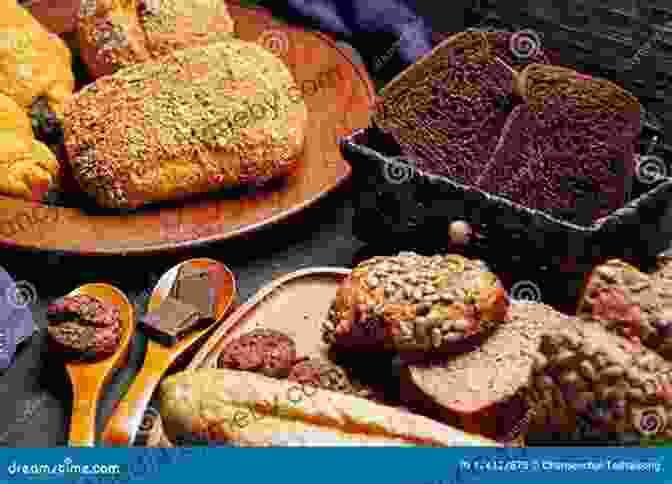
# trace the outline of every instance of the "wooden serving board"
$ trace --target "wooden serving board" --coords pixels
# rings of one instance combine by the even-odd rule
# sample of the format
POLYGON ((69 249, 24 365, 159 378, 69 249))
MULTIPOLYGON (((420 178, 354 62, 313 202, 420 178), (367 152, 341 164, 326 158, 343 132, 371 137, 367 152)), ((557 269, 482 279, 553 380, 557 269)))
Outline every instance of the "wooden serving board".
MULTIPOLYGON (((372 82, 361 65, 357 65, 326 35, 283 25, 259 9, 247 9, 230 4, 230 12, 236 24, 236 34, 243 40, 259 42, 282 57, 292 72, 305 99, 309 112, 309 123, 304 151, 297 171, 285 181, 267 189, 241 194, 231 193, 154 207, 148 207, 127 215, 43 205, 0 196, 0 245, 22 248, 59 251, 81 254, 125 254, 152 253, 175 250, 236 237, 282 220, 306 208, 343 183, 350 175, 350 167, 343 159, 338 148, 338 138, 368 125, 370 110, 375 96, 372 82)), ((49 0, 69 3, 73 0, 49 0)))
MULTIPOLYGON (((326 319, 329 308, 343 279, 351 272, 349 269, 325 267, 304 269, 283 276, 261 289, 249 300, 237 308, 209 337, 187 366, 185 371, 217 367, 217 360, 222 350, 231 340, 257 328, 268 328, 280 331, 291 337, 296 343, 297 355, 334 361, 334 355, 330 353, 328 345, 322 342, 321 333, 321 323, 326 319)), ((160 417, 156 410, 146 413, 146 420, 142 422, 147 436, 144 446, 173 446, 163 435, 160 417)), ((376 400, 391 405, 398 406, 398 402, 393 399, 384 398, 379 389, 371 388, 375 393, 376 400)), ((376 369, 375 362, 370 355, 365 355, 366 360, 360 363, 376 369)))

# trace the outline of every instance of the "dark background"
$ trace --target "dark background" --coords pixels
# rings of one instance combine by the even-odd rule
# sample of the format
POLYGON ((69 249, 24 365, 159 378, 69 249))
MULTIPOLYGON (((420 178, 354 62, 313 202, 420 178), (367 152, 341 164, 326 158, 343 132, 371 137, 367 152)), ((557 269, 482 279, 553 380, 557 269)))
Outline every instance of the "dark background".
MULTIPOLYGON (((93 257, 60 256, 3 249, 0 255, 0 264, 18 281, 26 280, 35 286, 39 300, 32 307, 36 322, 43 329, 19 349, 14 365, 0 377, 0 446, 53 446, 66 445, 71 405, 71 394, 69 382, 61 364, 53 364, 45 350, 46 303, 80 285, 91 282, 105 282, 120 287, 135 304, 137 314, 142 316, 149 292, 162 274, 176 264, 188 258, 207 257, 222 261, 236 274, 240 301, 244 301, 262 286, 279 276, 308 266, 327 266, 350 267, 363 258, 387 251, 381 247, 366 247, 352 235, 352 209, 349 184, 346 185, 303 213, 284 222, 243 239, 219 243, 206 248, 159 256, 93 257)), ((488 1, 457 1, 450 4, 450 12, 444 12, 444 3, 436 0, 418 0, 413 3, 417 11, 434 30, 444 33, 458 31, 470 24, 474 17, 467 7, 477 9, 487 7, 488 1)), ((98 432, 142 363, 146 343, 144 335, 136 334, 127 367, 118 372, 108 387, 106 398, 100 403, 98 413, 98 432)), ((373 43, 370 51, 362 53, 367 60, 384 54, 396 40, 391 34, 373 43)), ((393 58, 376 75, 379 84, 393 76, 404 64, 397 58, 393 58)), ((646 42, 648 33, 644 32, 631 48, 635 50, 646 42)), ((622 8, 636 8, 641 2, 621 0, 622 8)), ((553 2, 540 0, 537 5, 549 8, 553 2)), ((368 44, 360 39, 350 39, 355 45, 368 44)), ((517 268, 523 279, 524 267, 520 264, 517 268)), ((276 13, 286 18, 291 16, 276 9, 276 13)), ((668 110, 663 107, 659 112, 665 114, 668 110)))

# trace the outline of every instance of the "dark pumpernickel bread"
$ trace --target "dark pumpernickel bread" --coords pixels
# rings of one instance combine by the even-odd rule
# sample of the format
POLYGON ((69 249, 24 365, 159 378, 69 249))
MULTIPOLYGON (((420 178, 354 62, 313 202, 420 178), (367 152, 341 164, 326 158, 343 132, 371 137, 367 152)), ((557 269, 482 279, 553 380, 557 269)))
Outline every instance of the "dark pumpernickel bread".
POLYGON ((468 31, 450 37, 442 42, 426 56, 402 72, 383 89, 381 101, 377 105, 372 119, 377 127, 394 138, 401 148, 403 154, 411 158, 419 169, 425 172, 445 176, 465 184, 473 184, 490 158, 511 106, 515 72, 497 57, 484 32, 468 31))
POLYGON ((507 320, 497 327, 487 339, 467 352, 441 360, 409 364, 402 373, 402 399, 412 407, 431 415, 437 415, 449 423, 473 432, 508 441, 517 437, 516 432, 525 430, 517 426, 527 411, 521 393, 527 384, 542 335, 570 324, 573 319, 541 303, 513 301, 508 313, 507 320))
POLYGON ((288 336, 280 331, 269 329, 256 329, 237 338, 228 343, 221 353, 218 360, 218 367, 257 372, 270 377, 283 378, 287 376, 297 360, 296 347, 295 342, 288 336))
POLYGON ((453 351, 465 341, 486 334, 506 317, 509 302, 506 292, 497 278, 482 261, 472 260, 456 255, 423 256, 412 252, 402 252, 397 255, 376 257, 360 263, 344 281, 338 291, 323 327, 323 340, 328 343, 335 343, 348 349, 370 350, 369 349, 440 353, 446 351, 453 351))
POLYGON ((672 381, 672 365, 657 354, 641 346, 634 345, 626 339, 607 331, 598 323, 582 322, 555 333, 543 336, 539 350, 543 356, 535 367, 526 391, 526 400, 533 409, 529 414, 529 433, 548 432, 572 433, 576 428, 579 419, 588 419, 592 428, 604 435, 613 434, 621 435, 628 434, 641 437, 668 439, 672 436, 672 381))
POLYGON ((635 145, 641 129, 640 112, 642 108, 636 98, 612 82, 583 75, 569 68, 534 64, 525 68, 519 76, 518 89, 523 95, 525 104, 516 107, 509 117, 490 161, 477 182, 478 187, 488 192, 498 194, 528 207, 545 211, 559 218, 581 225, 587 225, 623 206, 630 193, 635 166, 635 145))
POLYGON ((607 329, 627 338, 636 343, 640 342, 645 346, 657 352, 667 359, 672 359, 672 281, 670 260, 662 259, 658 270, 652 274, 645 274, 629 264, 619 260, 610 260, 596 267, 589 276, 578 306, 577 313, 582 318, 598 322, 607 329))

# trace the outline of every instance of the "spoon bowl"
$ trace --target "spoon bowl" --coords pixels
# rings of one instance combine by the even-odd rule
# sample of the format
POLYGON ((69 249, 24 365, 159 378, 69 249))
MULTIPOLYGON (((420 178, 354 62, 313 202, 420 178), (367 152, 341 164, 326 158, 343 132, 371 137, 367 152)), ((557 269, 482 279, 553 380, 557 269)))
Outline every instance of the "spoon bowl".
POLYGON ((143 417, 153 393, 165 373, 181 354, 189 349, 223 320, 234 304, 237 292, 234 274, 225 265, 215 260, 206 258, 198 258, 182 262, 165 273, 158 282, 151 295, 147 308, 148 312, 157 309, 163 301, 168 296, 182 266, 188 264, 195 268, 209 269, 219 276, 216 281, 215 317, 213 323, 190 332, 172 346, 165 346, 149 338, 143 366, 125 396, 120 402, 113 415, 108 422, 103 435, 103 441, 109 445, 122 446, 132 445, 141 426, 143 417))
POLYGON ((97 405, 105 385, 110 379, 114 370, 122 366, 127 359, 132 336, 135 330, 135 323, 133 306, 120 290, 110 285, 102 283, 92 283, 81 286, 70 292, 67 296, 86 295, 98 298, 108 304, 112 304, 118 307, 120 314, 121 338, 117 350, 112 354, 96 361, 68 361, 65 365, 73 390, 73 405, 69 436, 69 446, 95 446, 95 430, 97 405))

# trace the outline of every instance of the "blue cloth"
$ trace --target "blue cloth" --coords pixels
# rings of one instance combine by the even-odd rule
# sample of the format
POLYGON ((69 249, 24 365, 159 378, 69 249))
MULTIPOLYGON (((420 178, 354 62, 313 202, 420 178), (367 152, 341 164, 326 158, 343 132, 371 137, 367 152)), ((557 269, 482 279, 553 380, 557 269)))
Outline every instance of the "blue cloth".
POLYGON ((15 282, 11 276, 0 266, 0 371, 7 369, 12 363, 18 344, 33 335, 37 328, 29 304, 35 301, 36 296, 34 287, 25 281, 15 282))
POLYGON ((290 18, 324 32, 328 32, 351 44, 361 55, 373 74, 384 69, 387 78, 406 65, 412 64, 416 59, 430 51, 432 47, 431 37, 432 31, 426 20, 419 16, 409 4, 400 0, 268 0, 262 3, 274 13, 290 18))

